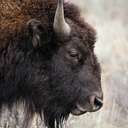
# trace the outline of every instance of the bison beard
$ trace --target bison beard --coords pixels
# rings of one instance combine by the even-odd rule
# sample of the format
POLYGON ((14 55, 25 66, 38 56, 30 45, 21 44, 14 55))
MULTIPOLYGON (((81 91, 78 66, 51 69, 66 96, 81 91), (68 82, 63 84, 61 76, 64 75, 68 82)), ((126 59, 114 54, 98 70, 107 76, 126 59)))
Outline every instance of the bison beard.
POLYGON ((93 50, 95 41, 95 30, 83 20, 80 16, 79 10, 74 5, 67 3, 64 4, 64 13, 63 10, 63 0, 58 0, 58 5, 56 0, 1 0, 0 3, 0 108, 4 105, 9 107, 11 109, 14 103, 23 102, 25 106, 26 114, 24 126, 26 128, 29 122, 33 117, 36 112, 41 116, 41 119, 43 114, 45 124, 50 128, 58 128, 63 125, 63 121, 67 119, 70 113, 76 115, 80 115, 87 112, 91 112, 96 111, 101 108, 102 104, 102 99, 103 97, 101 87, 101 82, 100 67, 93 50))
POLYGON ((70 110, 68 110, 69 108, 67 110, 64 108, 60 108, 56 106, 53 107, 52 105, 50 109, 50 107, 46 108, 46 111, 44 108, 44 120, 46 125, 50 128, 56 128, 54 127, 59 128, 59 126, 62 127, 64 119, 65 120, 67 120, 68 116, 69 116, 70 110))

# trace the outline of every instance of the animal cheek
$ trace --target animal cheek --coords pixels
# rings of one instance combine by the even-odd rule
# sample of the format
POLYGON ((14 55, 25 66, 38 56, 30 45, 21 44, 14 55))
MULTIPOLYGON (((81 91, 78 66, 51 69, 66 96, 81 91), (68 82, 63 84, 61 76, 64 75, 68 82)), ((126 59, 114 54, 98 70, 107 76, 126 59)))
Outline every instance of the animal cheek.
POLYGON ((67 63, 69 67, 74 67, 75 66, 76 67, 78 65, 79 61, 77 58, 72 58, 68 55, 65 55, 64 59, 66 63, 66 65, 67 63))

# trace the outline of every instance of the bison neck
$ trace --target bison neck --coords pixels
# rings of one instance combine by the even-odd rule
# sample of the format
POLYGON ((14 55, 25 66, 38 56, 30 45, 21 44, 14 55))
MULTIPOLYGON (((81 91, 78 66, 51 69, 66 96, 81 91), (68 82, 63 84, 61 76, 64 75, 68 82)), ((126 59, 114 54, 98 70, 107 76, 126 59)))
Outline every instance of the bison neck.
POLYGON ((45 103, 45 99, 47 99, 49 90, 48 75, 48 71, 47 73, 48 67, 48 61, 42 58, 40 58, 39 54, 36 53, 32 50, 26 50, 22 47, 17 46, 13 44, 11 44, 6 48, 4 49, 0 49, 0 106, 5 105, 11 105, 16 102, 18 101, 22 101, 26 102, 27 105, 31 105, 31 107, 29 107, 35 111, 42 111, 40 110, 34 110, 40 108, 42 108, 42 110, 45 103), (41 102, 42 100, 43 102, 43 103, 41 102), (41 63, 44 62, 43 64, 41 63))

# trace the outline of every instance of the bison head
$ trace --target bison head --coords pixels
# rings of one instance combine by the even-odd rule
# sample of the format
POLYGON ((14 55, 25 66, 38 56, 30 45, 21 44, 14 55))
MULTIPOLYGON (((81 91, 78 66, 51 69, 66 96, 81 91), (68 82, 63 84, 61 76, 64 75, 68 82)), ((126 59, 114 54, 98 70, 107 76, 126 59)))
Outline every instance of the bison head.
MULTIPOLYGON (((87 112, 93 112, 98 110, 102 107, 102 103, 103 97, 101 86, 101 79, 100 66, 94 53, 95 33, 94 29, 89 25, 82 20, 74 17, 74 20, 64 17, 63 0, 58 0, 58 4, 54 18, 54 21, 51 26, 47 27, 50 30, 46 30, 42 20, 31 19, 27 24, 29 31, 29 40, 25 40, 25 43, 19 43, 18 48, 15 53, 15 47, 12 55, 16 54, 16 73, 15 78, 18 85, 19 94, 26 100, 29 105, 29 109, 31 109, 31 112, 43 113, 45 122, 48 127, 53 128, 60 125, 64 119, 66 119, 71 112, 74 115, 79 115, 83 114, 87 112)), ((51 20, 49 17, 49 22, 51 20)))

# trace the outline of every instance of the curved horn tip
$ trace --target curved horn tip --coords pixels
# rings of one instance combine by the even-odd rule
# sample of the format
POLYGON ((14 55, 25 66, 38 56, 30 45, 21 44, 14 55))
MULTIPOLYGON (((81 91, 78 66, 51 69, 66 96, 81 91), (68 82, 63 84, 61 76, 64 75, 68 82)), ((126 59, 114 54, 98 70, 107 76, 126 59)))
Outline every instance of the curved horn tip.
POLYGON ((54 31, 59 34, 70 35, 71 31, 71 27, 69 25, 65 20, 64 15, 64 6, 63 8, 64 1, 62 0, 58 0, 57 8, 56 11, 54 21, 53 28, 54 26, 54 31))

